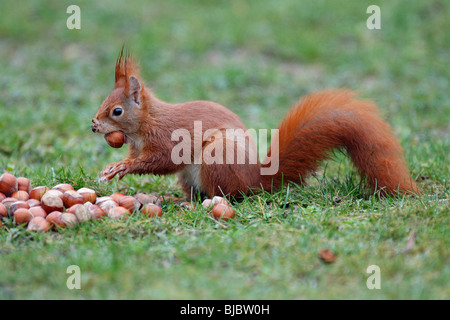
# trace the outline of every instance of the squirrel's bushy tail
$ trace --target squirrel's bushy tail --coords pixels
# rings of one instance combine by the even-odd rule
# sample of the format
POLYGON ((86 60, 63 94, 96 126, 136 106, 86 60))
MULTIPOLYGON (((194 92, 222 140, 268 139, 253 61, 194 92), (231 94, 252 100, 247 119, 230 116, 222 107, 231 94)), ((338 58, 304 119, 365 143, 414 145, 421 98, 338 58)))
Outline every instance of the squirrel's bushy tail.
MULTIPOLYGON (((278 133, 279 151, 279 171, 273 175, 261 175, 261 186, 266 190, 280 187, 283 181, 304 182, 307 176, 317 170, 320 163, 328 157, 333 149, 340 148, 345 148, 361 175, 367 178, 369 183, 373 190, 380 190, 384 193, 394 194, 399 193, 420 193, 411 176, 402 156, 402 148, 394 137, 388 124, 380 118, 376 105, 369 101, 355 100, 356 93, 342 89, 310 94, 300 100, 298 104, 291 109, 280 125, 278 133)), ((262 167, 267 167, 271 164, 264 161, 262 167)), ((272 145, 266 160, 271 156, 272 145)), ((276 143, 276 136, 272 143, 276 143)))

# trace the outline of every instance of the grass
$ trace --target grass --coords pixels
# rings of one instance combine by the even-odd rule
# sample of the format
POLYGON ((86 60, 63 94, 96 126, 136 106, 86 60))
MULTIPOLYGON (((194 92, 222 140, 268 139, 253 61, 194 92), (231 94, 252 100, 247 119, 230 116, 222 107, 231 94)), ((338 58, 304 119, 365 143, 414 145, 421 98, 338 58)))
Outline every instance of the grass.
POLYGON ((81 11, 81 30, 67 30, 65 9, 72 3, 62 1, 5 1, 0 2, 0 170, 31 178, 33 185, 52 185, 63 182, 95 188, 102 196, 117 191, 129 193, 148 192, 181 196, 175 177, 129 176, 105 186, 97 182, 98 174, 108 163, 122 159, 127 151, 110 149, 102 138, 90 132, 90 122, 99 105, 112 89, 114 60, 124 42, 141 62, 143 76, 159 98, 171 102, 204 99, 216 101, 235 111, 249 128, 276 128, 291 104, 306 93, 331 87, 347 87, 359 91, 361 97, 374 99, 393 128, 404 149, 407 163, 423 191, 420 197, 381 198, 365 190, 346 157, 338 153, 306 187, 292 185, 274 194, 258 193, 235 205, 236 218, 227 222, 216 222, 202 209, 188 211, 171 203, 164 204, 164 216, 151 220, 135 215, 127 221, 102 220, 47 234, 30 233, 6 220, 0 230, 0 299, 66 298, 85 299, 304 299, 449 299, 449 291, 449 140, 450 106, 449 89, 449 33, 448 4, 444 1, 378 1, 382 14, 382 29, 370 31, 365 26, 369 2, 305 1, 169 1, 159 2, 135 1, 132 6, 119 1, 104 2, 78 1, 81 11), (81 267, 82 290, 68 290, 66 268, 74 264, 81 267), (381 268, 381 290, 368 290, 366 268, 374 264, 381 268), (337 254, 337 261, 326 265, 316 257, 322 248, 328 248, 337 254), (410 250, 405 250, 410 235, 415 235, 415 246, 410 250))

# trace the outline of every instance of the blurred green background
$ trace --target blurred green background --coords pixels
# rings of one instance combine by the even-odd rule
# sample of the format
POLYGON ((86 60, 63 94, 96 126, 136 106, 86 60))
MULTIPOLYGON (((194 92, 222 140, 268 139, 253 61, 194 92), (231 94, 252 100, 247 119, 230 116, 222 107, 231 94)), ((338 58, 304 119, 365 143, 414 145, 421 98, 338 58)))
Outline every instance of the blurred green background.
MULTIPOLYGON (((106 232, 104 228, 70 231, 62 238, 55 235, 37 236, 31 250, 28 234, 9 230, 2 233, 0 264, 5 273, 0 272, 1 297, 73 296, 55 282, 45 283, 32 273, 36 265, 44 261, 38 272, 41 277, 61 264, 71 264, 71 258, 79 258, 92 273, 88 278, 92 286, 79 297, 226 298, 382 297, 447 298, 448 265, 448 207, 450 99, 449 95, 450 29, 449 2, 442 0, 418 1, 302 1, 298 0, 210 1, 204 0, 180 1, 23 1, 1 0, 0 5, 0 171, 7 170, 30 178, 34 184, 50 184, 62 181, 95 186, 97 175, 108 163, 121 160, 128 151, 109 148, 102 136, 91 133, 91 120, 100 104, 113 88, 115 59, 124 43, 142 65, 142 77, 160 99, 171 102, 206 99, 218 102, 236 112, 249 128, 276 128, 290 106, 304 94, 332 87, 347 87, 376 102, 402 144, 413 178, 418 181, 425 195, 417 200, 400 200, 394 204, 369 200, 368 211, 385 211, 386 217, 376 223, 359 217, 359 207, 337 208, 338 213, 349 214, 343 220, 352 222, 356 234, 341 234, 346 250, 332 242, 351 259, 331 271, 316 266, 316 243, 327 243, 339 230, 327 211, 333 205, 327 197, 311 191, 309 200, 318 203, 318 209, 307 208, 321 218, 306 223, 313 230, 305 239, 285 230, 302 229, 305 222, 294 224, 281 213, 273 213, 282 226, 266 226, 267 218, 247 218, 245 209, 240 209, 233 233, 219 233, 211 221, 177 216, 167 218, 172 227, 146 227, 142 234, 134 230, 129 236, 113 226, 109 240, 123 244, 118 249, 87 234, 106 232), (379 260, 390 264, 391 285, 378 297, 365 288, 355 290, 355 270, 360 270, 359 261, 370 263, 365 250, 372 247, 379 260), (428 217, 440 216, 438 220, 418 221, 430 230, 422 234, 423 246, 414 253, 411 264, 385 253, 401 246, 422 213, 428 217), (366 28, 367 7, 373 3, 381 7, 381 31, 366 28), (81 30, 68 30, 66 8, 74 3, 81 8, 81 30), (165 271, 150 285, 143 266, 153 263, 165 271), (228 262, 220 263, 222 257, 237 258, 232 250, 243 250, 240 257, 243 268, 228 262), (137 266, 138 275, 122 278, 121 272, 129 267, 137 266), (31 275, 23 278, 12 271, 18 263, 31 275), (258 230, 264 230, 278 240, 268 245, 258 230), (103 285, 115 282, 118 291, 102 291, 103 285), (203 275, 201 268, 217 267, 217 273, 203 275), (152 234, 153 251, 147 248, 147 231, 152 234), (291 261, 282 254, 288 246, 294 253, 291 261), (115 268, 105 270, 103 263, 112 259, 115 268), (131 257, 121 264, 114 259, 119 255, 131 257), (256 249, 267 252, 268 256, 252 256, 256 249), (142 283, 152 290, 132 291, 142 283), (169 267, 178 261, 189 269, 169 267), (64 248, 77 241, 78 251, 64 248), (409 224, 395 217, 402 211, 409 224), (197 232, 206 236, 199 240, 190 237, 197 232), (405 265, 411 278, 402 278, 405 265), (440 200, 439 204, 428 205, 429 199, 440 200), (244 282, 249 271, 251 275, 250 283, 244 282), (255 220, 261 229, 251 229, 255 220), (415 273, 420 265, 424 274, 415 273), (168 237, 159 236, 164 229, 168 237), (219 263, 208 261, 208 255, 219 263), (187 274, 180 280, 179 272, 187 274)), ((146 177, 126 177, 104 190, 149 191, 181 193, 173 178, 146 177)), ((328 171, 331 176, 350 165, 338 155, 339 162, 329 164, 328 171)))
POLYGON ((124 43, 142 64, 143 77, 159 98, 171 102, 205 99, 216 101, 232 109, 252 128, 275 128, 292 104, 305 93, 331 87, 347 87, 375 100, 401 140, 410 163, 417 173, 424 169, 419 162, 428 162, 448 148, 449 100, 449 26, 448 5, 447 1, 394 1, 376 2, 381 6, 382 30, 368 30, 366 26, 368 2, 304 1, 135 1, 131 4, 120 1, 77 1, 81 11, 81 30, 69 30, 66 26, 68 1, 6 1, 0 3, 0 93, 1 163, 5 166, 31 167, 41 164, 74 167, 81 165, 89 172, 100 171, 109 160, 123 157, 115 150, 110 150, 101 137, 89 132, 90 121, 102 101, 112 89, 114 61, 124 43), (429 148, 426 153, 416 152, 424 148, 429 148), (422 153, 426 158, 417 159, 422 153))

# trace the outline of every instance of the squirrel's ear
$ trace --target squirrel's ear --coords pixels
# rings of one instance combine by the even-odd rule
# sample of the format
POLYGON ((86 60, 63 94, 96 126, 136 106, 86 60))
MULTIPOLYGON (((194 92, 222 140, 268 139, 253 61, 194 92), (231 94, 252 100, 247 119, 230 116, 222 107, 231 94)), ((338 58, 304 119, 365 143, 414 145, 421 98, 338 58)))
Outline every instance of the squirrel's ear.
POLYGON ((134 76, 130 76, 128 80, 128 95, 136 104, 140 105, 141 103, 141 91, 142 87, 138 79, 134 76))

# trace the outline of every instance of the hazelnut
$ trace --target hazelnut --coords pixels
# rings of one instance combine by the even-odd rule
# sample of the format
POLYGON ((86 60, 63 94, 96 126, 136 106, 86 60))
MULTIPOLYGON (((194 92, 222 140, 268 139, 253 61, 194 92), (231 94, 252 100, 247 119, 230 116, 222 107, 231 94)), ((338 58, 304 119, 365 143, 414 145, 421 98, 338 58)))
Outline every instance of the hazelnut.
POLYGON ((0 203, 0 221, 2 217, 3 218, 7 217, 7 210, 5 206, 3 205, 5 204, 0 203))
POLYGON ((47 187, 43 186, 39 186, 34 188, 30 191, 30 198, 33 199, 40 201, 43 195, 49 190, 51 190, 47 187))
POLYGON ((33 217, 32 213, 28 210, 23 208, 22 208, 15 210, 14 218, 14 222, 18 225, 24 224, 28 224, 28 223, 33 217))
POLYGON ((78 220, 76 216, 72 214, 68 213, 62 213, 62 214, 60 218, 64 225, 70 228, 75 226, 78 224, 78 220))
POLYGON ((24 201, 25 201, 29 200, 29 195, 26 191, 20 190, 15 192, 11 195, 11 196, 19 200, 24 201))
POLYGON ((140 204, 134 197, 130 196, 124 196, 120 198, 118 203, 119 205, 120 206, 125 208, 131 212, 134 212, 135 210, 139 210, 140 206, 140 204))
POLYGON ((97 205, 107 214, 109 214, 109 211, 114 208, 117 207, 118 207, 118 205, 115 201, 111 200, 108 200, 104 201, 97 205))
POLYGON ((123 207, 114 207, 116 208, 112 208, 108 213, 108 217, 112 218, 113 219, 127 219, 130 214, 130 211, 127 209, 123 207))
POLYGON ((62 197, 64 193, 58 190, 50 189, 52 190, 48 190, 44 195, 49 196, 53 196, 58 197, 62 199, 62 197))
POLYGON ((115 193, 114 193, 109 197, 117 203, 119 203, 119 200, 120 198, 125 196, 124 194, 117 192, 115 193))
POLYGON ((77 192, 73 190, 69 190, 65 192, 64 193, 62 197, 64 207, 69 208, 76 204, 84 204, 84 197, 77 192))
POLYGON ((153 204, 149 203, 149 204, 144 205, 142 209, 141 208, 141 213, 146 215, 151 218, 154 217, 163 215, 162 214, 162 208, 155 204, 153 204))
POLYGON ((105 196, 103 197, 98 197, 96 200, 95 204, 100 205, 104 202, 109 201, 107 200, 111 200, 115 202, 112 198, 113 197, 105 196))
POLYGON ((0 202, 6 198, 6 195, 0 192, 0 202))
POLYGON ((26 201, 29 205, 31 209, 32 206, 33 207, 40 206, 40 201, 35 199, 30 199, 26 201))
POLYGON ((31 185, 30 180, 24 177, 19 177, 18 179, 17 177, 18 186, 18 190, 20 191, 24 191, 28 193, 29 194, 31 190, 31 185))
POLYGON ((75 211, 75 216, 80 223, 85 222, 87 222, 90 218, 90 216, 88 210, 84 205, 81 205, 77 207, 75 211))
POLYGON ((218 204, 222 204, 227 205, 229 204, 227 200, 227 199, 224 198, 219 196, 214 196, 211 201, 213 205, 218 204))
POLYGON ((29 209, 27 210, 34 216, 32 217, 37 217, 39 216, 45 218, 47 217, 47 214, 43 208, 39 206, 35 206, 37 207, 32 207, 29 209))
POLYGON ((55 226, 64 227, 65 225, 63 221, 61 219, 62 213, 58 211, 54 211, 47 215, 46 219, 51 225, 55 226))
POLYGON ((65 183, 60 183, 62 184, 58 184, 53 187, 52 190, 57 190, 63 193, 70 190, 73 191, 74 191, 74 189, 72 185, 65 183))
POLYGON ((88 211, 90 218, 90 219, 95 220, 99 219, 106 215, 106 214, 98 205, 92 204, 89 202, 88 201, 85 205, 85 206, 88 210, 88 211))
POLYGON ((48 214, 54 211, 62 211, 64 206, 63 202, 60 197, 57 196, 53 194, 48 191, 41 199, 41 205, 42 207, 48 214))
POLYGON ((125 142, 125 136, 123 132, 119 131, 115 131, 107 134, 106 133, 104 137, 105 139, 111 147, 116 148, 121 148, 125 142))
POLYGON ((30 208, 28 204, 24 201, 17 201, 10 204, 8 211, 11 216, 14 216, 15 212, 19 209, 24 209, 28 210, 30 208))
POLYGON ((39 231, 46 232, 50 230, 51 226, 49 222, 45 219, 41 217, 35 217, 29 222, 27 230, 39 231))
POLYGON ((212 204, 212 200, 210 199, 206 199, 202 202, 202 206, 206 209, 208 209, 212 204))
POLYGON ((7 211, 9 211, 9 207, 13 204, 12 203, 19 201, 17 199, 10 197, 3 199, 1 203, 6 207, 7 211))
POLYGON ((82 188, 78 190, 78 193, 84 197, 84 201, 85 203, 88 202, 95 203, 97 198, 97 195, 95 191, 91 189, 87 188, 82 188))
POLYGON ((213 216, 217 219, 228 220, 234 217, 234 210, 230 207, 226 205, 222 204, 217 204, 213 207, 212 212, 213 216))
POLYGON ((158 197, 154 195, 141 193, 137 193, 135 196, 135 199, 143 205, 150 204, 148 203, 153 203, 154 205, 158 199, 158 197))
POLYGON ((67 209, 66 210, 67 213, 70 213, 75 215, 75 210, 76 212, 77 207, 84 205, 82 204, 76 204, 72 206, 67 209))
POLYGON ((5 194, 6 197, 10 197, 12 194, 18 190, 18 184, 17 180, 15 176, 9 173, 5 172, 0 177, 0 192, 4 194, 5 194))

